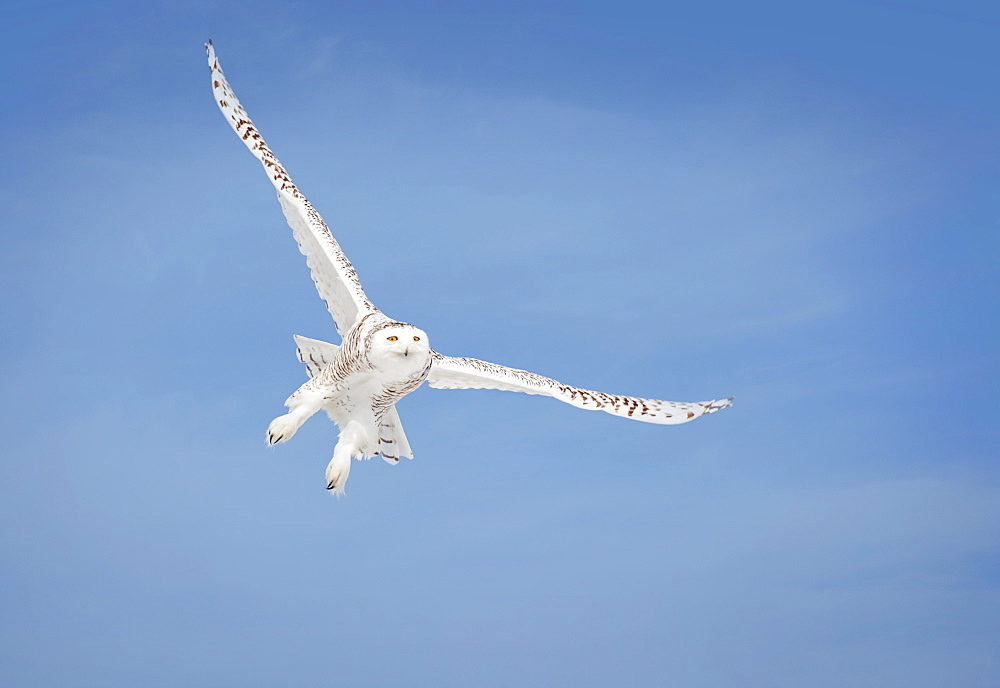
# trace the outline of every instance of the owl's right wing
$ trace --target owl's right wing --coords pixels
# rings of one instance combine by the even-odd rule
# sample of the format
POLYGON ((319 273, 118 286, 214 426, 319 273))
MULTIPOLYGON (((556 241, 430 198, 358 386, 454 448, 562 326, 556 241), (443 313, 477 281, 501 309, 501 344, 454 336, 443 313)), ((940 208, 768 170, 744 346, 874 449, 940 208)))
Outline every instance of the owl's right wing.
POLYGON ((378 311, 365 294, 355 271, 321 216, 298 189, 260 134, 230 87, 216 58, 213 45, 210 41, 206 46, 211 73, 213 90, 217 103, 230 125, 263 166, 276 190, 283 212, 311 272, 312 279, 334 320, 338 331, 342 336, 365 314, 378 311))
POLYGON ((427 381, 431 387, 441 389, 493 389, 549 396, 582 409, 597 410, 623 417, 656 424, 681 424, 731 405, 732 398, 700 402, 675 402, 615 395, 578 388, 529 372, 469 358, 455 358, 432 352, 432 365, 427 381))

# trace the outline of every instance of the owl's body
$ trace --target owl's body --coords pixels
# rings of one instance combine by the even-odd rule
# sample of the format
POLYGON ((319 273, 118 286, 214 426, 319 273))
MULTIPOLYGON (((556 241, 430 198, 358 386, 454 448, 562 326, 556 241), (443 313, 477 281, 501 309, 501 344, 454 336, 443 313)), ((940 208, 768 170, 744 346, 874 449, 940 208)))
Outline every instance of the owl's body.
POLYGON ((474 359, 447 357, 431 349, 425 332, 411 325, 395 321, 382 314, 366 296, 354 269, 318 212, 311 206, 268 147, 229 86, 210 43, 206 46, 216 101, 230 125, 264 167, 277 192, 280 205, 310 269, 312 278, 343 340, 340 346, 296 336, 299 359, 305 364, 310 378, 284 402, 290 412, 271 421, 266 438, 271 445, 287 441, 310 416, 323 409, 340 429, 340 436, 326 472, 328 490, 342 495, 353 458, 361 459, 381 455, 388 463, 397 464, 400 457, 413 458, 394 404, 426 381, 431 387, 450 389, 488 388, 549 396, 584 409, 600 410, 614 415, 657 424, 680 424, 729 406, 732 398, 700 402, 674 402, 607 394, 566 385, 540 375, 474 359))
POLYGON ((349 472, 351 458, 367 459, 379 454, 391 463, 397 463, 400 456, 398 446, 406 443, 394 404, 424 382, 431 368, 432 360, 426 333, 411 325, 394 321, 380 313, 368 313, 348 331, 341 346, 331 349, 316 373, 285 401, 290 412, 273 420, 268 429, 267 437, 269 445, 289 440, 305 420, 321 409, 339 426, 341 436, 327 471, 328 489, 341 494, 349 472))

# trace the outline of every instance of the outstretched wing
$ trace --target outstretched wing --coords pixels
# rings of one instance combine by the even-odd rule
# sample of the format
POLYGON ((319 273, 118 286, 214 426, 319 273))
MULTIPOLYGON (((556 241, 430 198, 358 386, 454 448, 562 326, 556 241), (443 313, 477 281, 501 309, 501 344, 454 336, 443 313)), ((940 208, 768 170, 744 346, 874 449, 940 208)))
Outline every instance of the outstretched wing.
POLYGON ((320 215, 300 192, 278 160, 269 148, 230 87, 216 58, 213 45, 210 41, 206 46, 211 73, 213 90, 217 104, 232 127, 263 166, 276 190, 283 212, 311 272, 312 278, 320 295, 334 319, 338 332, 343 336, 361 316, 377 310, 364 293, 356 272, 320 215))
POLYGON ((474 359, 447 357, 433 351, 433 362, 427 380, 430 387, 442 389, 493 389, 549 396, 582 409, 601 410, 608 413, 645 422, 660 424, 681 424, 731 405, 732 398, 700 402, 675 402, 613 395, 573 387, 536 374, 474 359))

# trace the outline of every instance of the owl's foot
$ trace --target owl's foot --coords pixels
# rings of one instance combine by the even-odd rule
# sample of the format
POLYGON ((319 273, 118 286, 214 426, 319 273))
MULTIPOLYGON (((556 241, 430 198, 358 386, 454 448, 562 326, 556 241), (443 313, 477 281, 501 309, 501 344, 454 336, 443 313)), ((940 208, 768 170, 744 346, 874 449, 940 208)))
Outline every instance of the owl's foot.
POLYGON ((290 413, 274 419, 269 425, 266 436, 266 442, 270 446, 289 440, 295 434, 302 422, 296 414, 290 413))
POLYGON ((350 455, 340 455, 335 451, 334 457, 327 466, 326 472, 327 488, 330 493, 338 497, 343 496, 345 487, 349 474, 351 466, 351 462, 350 455))

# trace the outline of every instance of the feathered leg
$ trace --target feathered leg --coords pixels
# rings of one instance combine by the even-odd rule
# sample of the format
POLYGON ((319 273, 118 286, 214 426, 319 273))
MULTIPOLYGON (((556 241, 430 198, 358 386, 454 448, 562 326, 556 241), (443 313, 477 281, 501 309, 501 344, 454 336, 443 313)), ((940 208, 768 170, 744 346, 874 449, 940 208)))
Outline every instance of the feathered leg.
POLYGON ((326 469, 327 489, 333 494, 339 497, 343 495, 346 483, 350 472, 351 464, 351 455, 350 450, 342 439, 335 447, 333 457, 326 469))
POLYGON ((285 401, 285 406, 289 408, 290 412, 274 419, 268 427, 266 440, 268 445, 272 445, 289 440, 307 419, 317 412, 326 401, 327 390, 318 386, 313 379, 304 384, 285 401))
POLYGON ((344 494, 344 489, 350 472, 352 455, 363 455, 363 446, 368 438, 363 424, 355 420, 349 420, 341 431, 338 442, 335 447, 333 457, 326 469, 327 490, 338 497, 344 494))

